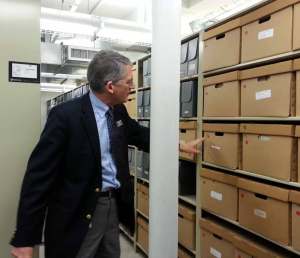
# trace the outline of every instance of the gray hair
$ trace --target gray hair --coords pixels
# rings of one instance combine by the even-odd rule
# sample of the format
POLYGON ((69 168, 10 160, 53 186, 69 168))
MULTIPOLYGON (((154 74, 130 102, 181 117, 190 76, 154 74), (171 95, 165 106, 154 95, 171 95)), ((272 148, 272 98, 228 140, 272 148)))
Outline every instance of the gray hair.
POLYGON ((106 83, 109 81, 116 82, 120 80, 124 77, 125 71, 125 65, 131 65, 130 60, 126 57, 116 52, 109 50, 100 50, 94 57, 90 63, 88 67, 87 73, 87 77, 91 89, 96 92, 102 92, 106 83))

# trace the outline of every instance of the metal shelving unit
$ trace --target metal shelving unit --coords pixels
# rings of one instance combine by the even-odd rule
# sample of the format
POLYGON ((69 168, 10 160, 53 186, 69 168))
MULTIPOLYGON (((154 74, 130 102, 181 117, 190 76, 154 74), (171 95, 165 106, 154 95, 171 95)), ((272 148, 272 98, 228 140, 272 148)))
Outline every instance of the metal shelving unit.
MULTIPOLYGON (((298 124, 300 121, 300 117, 206 117, 202 117, 203 95, 203 79, 210 76, 218 75, 229 72, 243 70, 271 64, 284 61, 296 59, 300 57, 300 50, 299 50, 259 59, 224 68, 213 70, 201 73, 201 66, 202 53, 199 52, 199 68, 198 87, 199 85, 198 94, 198 105, 200 102, 200 106, 198 109, 198 137, 202 137, 202 126, 204 122, 222 122, 226 123, 234 122, 245 123, 249 122, 266 123, 281 123, 298 124)), ((231 220, 217 214, 201 207, 200 198, 200 172, 203 166, 214 169, 218 169, 225 173, 234 174, 262 181, 269 184, 276 184, 285 188, 295 189, 300 190, 300 183, 296 182, 290 182, 266 176, 261 175, 251 172, 238 169, 232 169, 205 162, 199 156, 197 170, 197 223, 204 213, 209 214, 209 216, 217 218, 221 221, 226 222, 253 235, 255 237, 259 237, 291 253, 289 257, 300 257, 300 252, 294 249, 290 246, 286 246, 270 239, 265 236, 247 228, 241 225, 236 221, 231 220)), ((200 245, 201 237, 199 224, 198 224, 197 233, 197 254, 196 258, 200 258, 200 245)), ((234 15, 233 19, 256 8, 257 7, 253 7, 240 14, 234 15)), ((216 28, 218 25, 223 24, 230 19, 230 18, 212 26, 212 28, 216 28)), ((200 42, 202 37, 200 32, 200 42)), ((266 1, 264 2, 268 3, 271 1, 266 1)))
POLYGON ((208 76, 218 75, 219 74, 232 71, 239 70, 247 69, 259 66, 264 65, 270 64, 278 62, 283 61, 294 59, 300 57, 300 50, 296 50, 298 51, 293 51, 286 53, 269 57, 264 58, 244 63, 228 67, 210 71, 203 73, 203 76, 207 77, 208 76))
MULTIPOLYGON (((204 79, 202 71, 203 64, 203 51, 204 47, 203 40, 203 35, 204 31, 199 32, 198 58, 198 94, 197 99, 198 103, 197 108, 197 138, 202 138, 202 128, 203 122, 202 124, 203 104, 203 81, 204 79)), ((201 240, 201 230, 197 223, 198 219, 202 217, 201 200, 201 181, 200 172, 202 168, 202 156, 201 152, 197 157, 196 178, 196 246, 196 250, 195 258, 201 258, 201 248, 200 244, 201 240)))
POLYGON ((187 77, 184 77, 180 79, 181 82, 184 81, 198 79, 198 74, 196 75, 191 76, 187 77))
POLYGON ((147 87, 145 87, 137 88, 137 91, 141 91, 151 89, 151 87, 149 86, 147 87))
POLYGON ((196 207, 197 203, 196 202, 196 197, 195 195, 183 196, 179 195, 179 200, 183 201, 195 207, 196 207))
POLYGON ((136 208, 137 213, 146 219, 149 220, 149 217, 145 214, 139 210, 137 209, 136 208))
POLYGON ((145 256, 148 256, 148 252, 147 254, 146 250, 144 250, 144 248, 138 243, 136 243, 136 246, 142 251, 145 256))
POLYGON ((149 184, 149 180, 141 177, 137 177, 137 179, 148 184, 149 184))
POLYGON ((264 180, 270 183, 275 183, 280 184, 284 186, 294 187, 295 188, 299 188, 300 190, 300 183, 296 182, 283 181, 283 180, 278 179, 262 175, 257 174, 255 173, 237 169, 232 169, 216 165, 206 162, 202 162, 202 165, 213 168, 221 169, 224 171, 226 171, 242 175, 245 175, 253 178, 260 179, 264 180))
POLYGON ((126 230, 127 229, 125 229, 120 225, 119 227, 121 232, 133 243, 134 241, 134 237, 129 234, 126 230))
POLYGON ((243 122, 252 121, 263 122, 261 121, 268 122, 298 122, 300 121, 300 117, 277 117, 203 117, 202 120, 205 121, 222 121, 227 122, 225 121, 243 122))
POLYGON ((198 118, 194 117, 195 118, 180 118, 180 121, 198 121, 198 118))

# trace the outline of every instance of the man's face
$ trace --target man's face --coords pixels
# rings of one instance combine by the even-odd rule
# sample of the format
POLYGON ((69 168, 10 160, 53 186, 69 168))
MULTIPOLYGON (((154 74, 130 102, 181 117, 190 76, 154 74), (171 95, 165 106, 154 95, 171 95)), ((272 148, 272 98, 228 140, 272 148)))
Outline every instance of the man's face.
POLYGON ((113 90, 113 96, 112 94, 114 104, 121 104, 127 101, 128 96, 130 92, 133 88, 134 87, 133 83, 132 66, 130 65, 126 65, 125 68, 125 76, 120 80, 112 84, 113 90))

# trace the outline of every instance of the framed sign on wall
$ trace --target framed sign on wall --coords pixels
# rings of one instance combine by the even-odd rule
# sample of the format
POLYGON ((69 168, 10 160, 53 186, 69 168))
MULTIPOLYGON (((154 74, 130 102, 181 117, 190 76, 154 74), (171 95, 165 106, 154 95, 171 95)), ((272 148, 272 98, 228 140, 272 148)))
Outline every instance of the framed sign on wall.
POLYGON ((20 62, 13 61, 9 61, 9 81, 12 82, 33 83, 40 83, 40 64, 36 63, 20 62))

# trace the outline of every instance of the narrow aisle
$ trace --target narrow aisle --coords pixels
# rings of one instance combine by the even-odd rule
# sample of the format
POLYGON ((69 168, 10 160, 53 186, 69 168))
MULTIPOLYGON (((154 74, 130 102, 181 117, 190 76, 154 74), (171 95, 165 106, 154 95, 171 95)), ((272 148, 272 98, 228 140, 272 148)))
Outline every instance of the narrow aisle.
POLYGON ((136 253, 131 242, 129 242, 129 241, 126 237, 121 234, 120 235, 121 253, 121 258, 142 258, 146 257, 144 256, 140 253, 136 253))

